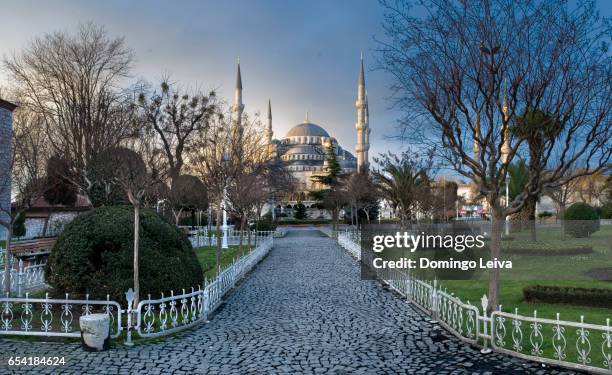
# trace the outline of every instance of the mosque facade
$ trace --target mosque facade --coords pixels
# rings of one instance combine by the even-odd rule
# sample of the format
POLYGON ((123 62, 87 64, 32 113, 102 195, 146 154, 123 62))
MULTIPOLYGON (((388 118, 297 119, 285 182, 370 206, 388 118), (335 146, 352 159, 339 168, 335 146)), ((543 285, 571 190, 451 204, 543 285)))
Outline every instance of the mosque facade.
MULTIPOLYGON (((272 158, 276 157, 283 161, 286 169, 290 172, 297 182, 296 192, 300 194, 291 200, 300 200, 307 201, 309 192, 325 188, 316 181, 315 176, 326 174, 328 149, 333 151, 340 166, 344 173, 353 173, 358 171, 367 172, 369 167, 368 156, 370 145, 369 138, 370 134, 368 101, 365 84, 363 57, 361 61, 357 87, 356 116, 356 137, 355 154, 351 153, 340 145, 335 137, 328 132, 322 125, 313 123, 307 113, 302 123, 295 125, 281 138, 274 138, 271 101, 268 102, 264 139, 267 143, 272 158)), ((232 108, 235 123, 240 127, 240 121, 244 105, 242 101, 242 80, 239 63, 238 65, 234 102, 232 108)))

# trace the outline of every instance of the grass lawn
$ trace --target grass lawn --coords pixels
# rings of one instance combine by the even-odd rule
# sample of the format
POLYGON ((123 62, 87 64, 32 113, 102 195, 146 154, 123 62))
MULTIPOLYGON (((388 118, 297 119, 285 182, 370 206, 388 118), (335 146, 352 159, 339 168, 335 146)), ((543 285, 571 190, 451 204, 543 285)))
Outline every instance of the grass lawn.
MULTIPOLYGON (((204 277, 209 280, 215 277, 216 274, 215 270, 216 258, 216 246, 208 246, 204 247, 195 248, 196 255, 201 265, 204 272, 204 277)), ((226 249, 222 249, 221 260, 221 269, 225 269, 232 263, 234 259, 239 259, 241 255, 239 251, 239 245, 233 245, 226 249)), ((243 252, 246 254, 248 250, 247 244, 243 244, 243 252)))
MULTIPOLYGON (((500 301, 503 311, 512 312, 518 307, 519 314, 532 316, 535 309, 539 317, 555 319, 558 312, 561 320, 579 321, 583 315, 585 322, 605 325, 607 317, 612 319, 612 309, 547 303, 528 303, 523 300, 523 288, 529 285, 570 286, 586 288, 612 288, 612 282, 596 280, 587 274, 589 270, 605 268, 612 269, 612 225, 603 227, 589 238, 575 238, 562 235, 560 228, 538 228, 537 241, 531 241, 529 230, 511 233, 512 240, 502 241, 501 260, 511 260, 513 269, 501 269, 500 301), (589 247, 593 249, 591 253, 572 255, 558 254, 561 250, 589 247), (513 253, 511 249, 522 249, 522 253, 513 253)), ((439 276, 441 286, 454 295, 480 308, 480 299, 488 290, 488 281, 489 275, 487 270, 478 270, 470 280, 447 280, 439 276)), ((428 254, 423 252, 410 253, 396 249, 387 249, 382 254, 385 259, 397 259, 401 257, 418 258, 428 254)), ((481 258, 489 260, 488 250, 480 250, 475 252, 476 259, 481 258)), ((418 277, 429 280, 434 278, 433 270, 427 270, 418 277)), ((427 257, 432 258, 432 252, 427 257)), ((452 255, 456 259, 461 257, 452 255)))
MULTIPOLYGON (((503 310, 512 312, 516 307, 521 315, 531 315, 536 309, 539 317, 556 318, 556 312, 560 313, 560 319, 579 321, 582 314, 587 322, 597 324, 605 324, 607 318, 612 318, 612 309, 565 305, 561 304, 528 303, 523 300, 523 287, 534 284, 568 286, 591 288, 612 288, 612 282, 595 280, 586 274, 590 269, 612 267, 612 226, 604 226, 589 238, 573 238, 569 236, 563 237, 559 228, 545 228, 539 229, 536 243, 529 241, 529 231, 524 231, 510 234, 515 240, 502 242, 502 258, 513 261, 513 270, 502 270, 500 300, 503 310), (574 248, 588 246, 593 248, 593 253, 577 255, 504 255, 504 249, 513 248, 537 248, 550 249, 552 254, 557 249, 574 248)), ((479 306, 481 296, 487 292, 488 273, 484 272, 477 276, 477 280, 465 280, 441 281, 442 286, 461 298, 479 306)))

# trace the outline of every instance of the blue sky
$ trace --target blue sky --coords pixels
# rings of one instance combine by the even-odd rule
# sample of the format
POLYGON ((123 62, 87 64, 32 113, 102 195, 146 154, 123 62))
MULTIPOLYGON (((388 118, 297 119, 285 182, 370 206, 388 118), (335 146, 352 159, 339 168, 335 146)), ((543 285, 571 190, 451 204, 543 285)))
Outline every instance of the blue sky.
MULTIPOLYGON (((393 134, 398 114, 389 108, 389 77, 383 72, 374 70, 374 36, 382 37, 382 9, 376 0, 330 0, 288 1, 276 0, 240 1, 236 0, 220 1, 40 1, 21 0, 2 2, 2 40, 0 44, 0 56, 19 50, 33 38, 55 30, 74 30, 78 24, 90 21, 105 26, 111 36, 124 36, 137 57, 133 77, 155 82, 168 73, 173 80, 183 85, 217 89, 224 98, 230 100, 235 79, 235 62, 240 57, 243 78, 245 110, 251 113, 265 110, 268 98, 272 99, 275 137, 281 137, 293 126, 303 120, 305 111, 309 111, 311 121, 325 127, 348 150, 354 150, 356 113, 355 106, 360 51, 364 52, 366 67, 366 83, 370 100, 371 156, 388 150, 399 151, 402 145, 385 137, 393 134)), ((599 0, 602 15, 611 16, 612 1, 599 0)), ((5 73, 0 70, 0 84, 7 84, 5 73)))
MULTIPOLYGON (((352 0, 328 1, 181 1, 173 3, 161 1, 94 1, 82 2, 72 1, 36 2, 27 0, 10 2, 3 6, 2 41, 0 45, 0 55, 20 50, 33 37, 55 30, 72 30, 80 23, 91 21, 105 26, 111 36, 125 36, 127 44, 134 49, 137 59, 134 71, 137 77, 156 82, 165 74, 170 74, 173 81, 186 85, 217 89, 224 98, 230 100, 235 79, 235 62, 240 57, 243 78, 245 110, 251 113, 265 110, 268 98, 272 100, 275 137, 282 136, 293 126, 303 121, 305 110, 309 111, 311 121, 323 126, 348 150, 354 150, 356 112, 355 105, 360 53, 363 49, 367 70, 374 66, 373 49, 376 45, 372 35, 381 35, 382 10, 376 1, 352 0)), ((366 71, 366 83, 369 94, 373 149, 371 155, 391 148, 400 149, 398 144, 389 144, 384 135, 393 131, 396 115, 388 110, 387 95, 388 77, 379 71, 366 71)), ((6 75, 0 71, 0 84, 6 84, 6 75)))

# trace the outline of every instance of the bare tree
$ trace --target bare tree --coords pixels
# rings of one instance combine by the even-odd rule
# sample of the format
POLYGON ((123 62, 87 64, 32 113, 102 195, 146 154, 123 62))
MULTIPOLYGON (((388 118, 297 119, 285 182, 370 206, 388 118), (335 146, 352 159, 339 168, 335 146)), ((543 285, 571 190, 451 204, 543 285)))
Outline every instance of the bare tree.
POLYGON ((44 138, 31 127, 37 122, 21 107, 14 112, 14 123, 8 163, 9 167, 7 171, 0 171, 0 193, 7 193, 14 198, 8 207, 0 207, 0 225, 4 227, 6 231, 4 270, 4 279, 5 293, 10 293, 11 245, 15 221, 29 209, 34 201, 44 195, 45 191, 44 165, 48 156, 46 152, 46 144, 44 138))
POLYGON ((216 272, 219 273, 221 265, 221 217, 223 208, 222 204, 226 189, 234 175, 231 169, 231 151, 232 143, 231 124, 230 117, 219 110, 210 118, 211 124, 205 131, 198 133, 191 152, 189 156, 189 173, 190 173, 200 178, 206 187, 208 193, 210 205, 214 207, 216 215, 216 236, 217 240, 216 253, 216 272))
POLYGON ((136 140, 130 144, 130 148, 120 147, 109 149, 99 155, 97 160, 93 164, 97 169, 97 174, 111 180, 113 184, 122 190, 128 202, 133 206, 134 214, 133 277, 134 291, 135 297, 134 302, 136 306, 139 299, 139 258, 140 236, 140 211, 143 206, 144 198, 149 190, 156 187, 164 178, 166 172, 158 167, 163 164, 156 160, 143 160, 142 155, 149 154, 146 149, 151 146, 145 138, 136 140))
POLYGON ((199 209, 203 210, 207 208, 208 204, 208 196, 205 185, 202 182, 198 177, 190 175, 181 175, 172 180, 172 187, 169 194, 169 198, 174 216, 176 225, 179 225, 179 221, 182 213, 184 210, 188 210, 192 212, 192 219, 193 219, 195 211, 199 209))
POLYGON ((132 52, 126 47, 123 38, 110 39, 104 29, 91 23, 80 26, 74 35, 61 32, 55 32, 33 40, 20 54, 14 54, 4 60, 4 66, 20 98, 20 105, 42 119, 42 131, 46 134, 53 154, 69 160, 80 179, 74 182, 87 190, 90 186, 87 177, 87 167, 93 158, 105 150, 116 146, 132 134, 132 129, 127 125, 131 123, 131 106, 132 98, 127 91, 121 88, 122 81, 127 78, 133 61, 132 52))
MULTIPOLYGON (((265 187, 266 181, 265 176, 258 171, 250 171, 246 173, 240 173, 236 175, 232 184, 228 190, 228 199, 229 203, 228 210, 240 219, 239 250, 240 254, 244 254, 243 249, 243 238, 244 232, 247 228, 249 217, 253 215, 258 204, 267 200, 268 195, 265 187)), ((250 233, 247 246, 251 246, 250 239, 250 233)))
POLYGON ((378 187, 366 173, 355 173, 343 179, 343 190, 349 203, 351 214, 351 224, 354 220, 355 225, 359 226, 359 213, 362 212, 366 215, 367 222, 370 223, 370 212, 373 208, 378 206, 378 202, 379 192, 378 187))
MULTIPOLYGON (((385 29, 388 40, 381 45, 383 67, 395 76, 394 88, 398 105, 408 114, 402 123, 403 135, 411 132, 418 142, 441 145, 438 155, 459 173, 477 184, 480 192, 486 199, 492 212, 491 258, 500 258, 501 225, 505 217, 521 210, 528 196, 540 194, 544 189, 561 186, 577 176, 569 173, 578 166, 584 174, 594 173, 607 163, 612 152, 610 111, 612 107, 612 91, 608 45, 610 27, 600 19, 593 2, 580 3, 571 9, 568 3, 549 0, 498 0, 454 2, 421 0, 417 3, 428 11, 422 19, 413 17, 407 1, 383 1, 387 14, 385 29), (562 124, 562 129, 550 137, 543 137, 537 161, 530 170, 529 184, 506 208, 501 202, 508 168, 525 140, 509 132, 518 115, 533 109, 541 111, 562 124)), ((489 281, 489 309, 495 309, 499 302, 500 269, 492 269, 489 281)))
POLYGON ((143 90, 138 96, 137 105, 139 109, 141 122, 156 134, 156 142, 164 154, 169 167, 169 178, 172 180, 181 174, 185 161, 186 156, 189 152, 199 133, 204 131, 209 127, 211 118, 217 109, 215 91, 210 92, 206 95, 198 91, 191 94, 184 92, 164 78, 160 86, 160 91, 143 90))

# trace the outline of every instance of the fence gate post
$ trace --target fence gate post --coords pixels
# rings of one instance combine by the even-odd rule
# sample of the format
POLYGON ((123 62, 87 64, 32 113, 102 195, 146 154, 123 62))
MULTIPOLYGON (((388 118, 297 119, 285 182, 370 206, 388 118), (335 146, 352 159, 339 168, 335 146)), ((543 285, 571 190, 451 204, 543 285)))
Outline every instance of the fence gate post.
POLYGON ((431 296, 432 322, 436 323, 438 320, 438 294, 437 283, 437 279, 434 278, 433 282, 433 286, 431 296))
POLYGON ((127 302, 127 315, 126 338, 125 345, 129 346, 133 346, 131 328, 132 330, 132 317, 133 309, 132 305, 135 297, 133 289, 129 288, 127 292, 125 293, 127 302))
POLYGON ((18 263, 18 270, 16 284, 18 297, 22 297, 23 295, 23 291, 25 283, 25 277, 23 261, 21 258, 18 263))
MULTIPOLYGON (((489 303, 488 298, 485 293, 481 299, 481 303, 483 310, 483 320, 482 318, 483 324, 483 338, 484 342, 483 347, 481 350, 481 354, 489 354, 492 350, 488 346, 488 328, 487 309, 489 303)), ((493 333, 493 320, 491 317, 491 336, 493 333)))

